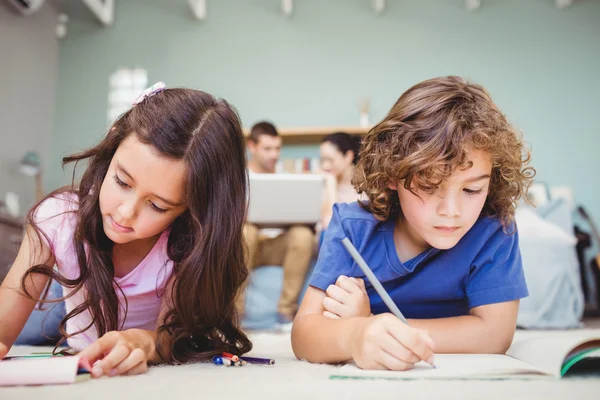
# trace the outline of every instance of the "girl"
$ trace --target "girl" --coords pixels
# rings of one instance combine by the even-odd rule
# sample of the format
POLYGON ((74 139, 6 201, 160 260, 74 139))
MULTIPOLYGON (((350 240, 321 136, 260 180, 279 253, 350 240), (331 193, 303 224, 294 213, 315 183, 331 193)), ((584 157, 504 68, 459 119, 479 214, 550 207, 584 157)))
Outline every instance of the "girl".
POLYGON ((358 200, 358 195, 352 184, 352 180, 354 175, 354 169, 359 157, 360 139, 343 132, 337 132, 326 136, 321 143, 320 148, 321 167, 326 176, 326 195, 323 204, 322 217, 321 222, 323 231, 327 228, 331 219, 333 205, 338 202, 350 203, 358 200))
POLYGON ((143 94, 133 107, 117 120, 105 138, 93 148, 63 159, 64 163, 86 161, 87 167, 79 185, 53 192, 31 210, 28 216, 28 228, 18 256, 0 289, 0 358, 4 356, 19 334, 50 279, 62 283, 67 314, 60 324, 60 330, 69 343, 94 365, 92 377, 146 372, 148 362, 180 363, 205 360, 225 351, 239 354, 251 350, 251 343, 239 329, 233 302, 247 275, 244 260, 242 229, 245 211, 246 179, 244 140, 238 116, 229 104, 206 93, 187 89, 166 89, 156 85, 143 94))
POLYGON ((430 79, 416 85, 403 94, 383 121, 373 128, 364 140, 357 171, 356 190, 368 196, 368 202, 336 205, 311 282, 293 326, 292 343, 296 357, 315 362, 337 363, 354 360, 360 368, 406 370, 421 360, 433 363, 433 353, 504 353, 510 345, 515 331, 519 299, 527 295, 513 216, 517 199, 524 195, 535 172, 528 166, 529 156, 518 134, 495 105, 484 88, 457 77, 430 79), (410 319, 407 326, 391 314, 341 243, 347 236, 362 255, 405 316, 410 319))

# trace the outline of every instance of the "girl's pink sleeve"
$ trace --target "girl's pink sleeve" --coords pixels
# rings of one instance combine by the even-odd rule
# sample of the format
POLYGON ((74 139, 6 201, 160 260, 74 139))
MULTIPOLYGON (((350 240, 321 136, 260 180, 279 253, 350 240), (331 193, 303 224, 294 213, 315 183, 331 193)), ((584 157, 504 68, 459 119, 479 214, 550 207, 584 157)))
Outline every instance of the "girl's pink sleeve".
POLYGON ((33 221, 39 229, 41 238, 50 248, 54 254, 56 244, 60 238, 61 230, 64 226, 67 219, 73 218, 73 212, 77 206, 72 197, 63 195, 58 195, 55 197, 50 197, 44 200, 33 214, 33 221))

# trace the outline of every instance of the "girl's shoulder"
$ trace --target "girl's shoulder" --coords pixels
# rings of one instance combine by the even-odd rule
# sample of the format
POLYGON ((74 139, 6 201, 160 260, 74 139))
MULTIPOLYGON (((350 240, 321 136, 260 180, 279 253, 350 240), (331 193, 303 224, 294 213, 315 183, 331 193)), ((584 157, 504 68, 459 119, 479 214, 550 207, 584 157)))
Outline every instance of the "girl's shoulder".
POLYGON ((76 229, 79 205, 77 194, 71 191, 65 192, 54 193, 45 198, 36 206, 33 209, 28 222, 35 230, 38 239, 42 240, 51 250, 60 269, 60 265, 64 264, 64 260, 76 260, 77 258, 72 249, 72 241, 76 229))
POLYGON ((67 191, 48 196, 48 197, 39 204, 33 215, 34 222, 39 223, 54 219, 70 219, 79 208, 78 195, 71 191, 67 191))

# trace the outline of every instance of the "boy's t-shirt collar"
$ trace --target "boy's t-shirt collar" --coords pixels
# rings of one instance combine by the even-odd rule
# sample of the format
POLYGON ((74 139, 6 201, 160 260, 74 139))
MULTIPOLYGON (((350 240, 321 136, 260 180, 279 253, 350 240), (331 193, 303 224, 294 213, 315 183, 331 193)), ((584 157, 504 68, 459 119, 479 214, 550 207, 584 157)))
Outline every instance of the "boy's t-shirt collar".
POLYGON ((384 233, 384 237, 387 259, 390 265, 398 274, 403 275, 413 272, 417 266, 430 257, 441 251, 440 249, 431 247, 425 250, 416 256, 402 263, 397 252, 394 239, 395 220, 391 218, 384 222, 381 222, 378 229, 384 233))

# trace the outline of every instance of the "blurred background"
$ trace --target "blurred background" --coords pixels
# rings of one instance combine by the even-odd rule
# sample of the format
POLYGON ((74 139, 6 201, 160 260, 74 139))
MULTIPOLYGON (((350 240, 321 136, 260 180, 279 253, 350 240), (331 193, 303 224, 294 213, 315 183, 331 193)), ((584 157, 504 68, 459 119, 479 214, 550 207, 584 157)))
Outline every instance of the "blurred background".
MULTIPOLYGON (((226 99, 238 109, 245 127, 266 118, 281 128, 294 127, 359 126, 362 102, 369 102, 369 125, 380 120, 404 90, 424 79, 451 74, 464 76, 485 86, 511 121, 522 130, 531 147, 538 181, 571 186, 576 201, 588 207, 592 215, 600 216, 598 172, 600 168, 600 128, 597 120, 600 108, 600 0, 563 1, 545 0, 390 0, 381 2, 365 0, 206 0, 204 12, 198 20, 190 3, 184 0, 42 1, 38 9, 25 17, 13 5, 21 0, 1 0, 0 7, 0 113, 2 144, 0 148, 0 195, 10 190, 20 196, 22 212, 34 202, 34 180, 25 178, 17 166, 27 151, 37 151, 45 171, 43 179, 47 191, 70 182, 71 176, 62 172, 60 157, 92 145, 104 135, 110 123, 111 76, 121 70, 144 70, 148 85, 162 79, 169 87, 182 86, 197 88, 226 99), (112 4, 113 8, 106 26, 87 4, 112 4), (291 15, 285 15, 286 3, 292 3, 291 15)), ((318 142, 283 147, 283 158, 318 156, 318 142)))
MULTIPOLYGON (((265 118, 279 127, 284 140, 282 159, 316 159, 319 155, 319 140, 324 134, 339 130, 362 133, 382 119, 402 92, 421 80, 444 75, 460 75, 485 86, 504 113, 524 134, 525 140, 531 145, 538 189, 533 193, 542 204, 554 196, 566 199, 576 222, 581 215, 576 206, 584 206, 591 218, 600 219, 600 124, 600 1, 594 0, 119 0, 0 0, 0 199, 17 225, 38 196, 71 182, 71 171, 62 171, 61 157, 97 143, 114 120, 145 87, 162 80, 170 87, 183 86, 204 90, 235 105, 246 128, 265 118)), ((581 222, 583 229, 592 234, 588 223, 581 222)))

